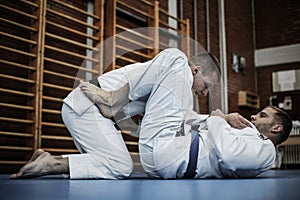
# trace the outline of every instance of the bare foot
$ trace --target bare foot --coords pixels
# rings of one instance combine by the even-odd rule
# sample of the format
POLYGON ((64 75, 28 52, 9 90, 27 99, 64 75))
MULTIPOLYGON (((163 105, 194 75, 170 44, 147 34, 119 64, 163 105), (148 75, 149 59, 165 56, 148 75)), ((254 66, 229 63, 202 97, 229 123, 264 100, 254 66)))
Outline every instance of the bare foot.
POLYGON ((107 91, 92 84, 88 82, 85 82, 81 81, 79 86, 82 92, 98 106, 102 115, 109 118, 115 116, 118 111, 125 105, 129 103, 128 95, 129 91, 129 84, 126 84, 117 90, 115 91, 107 91))
POLYGON ((40 149, 36 149, 38 150, 35 150, 29 161, 27 163, 17 174, 13 174, 9 177, 12 178, 17 178, 17 176, 19 176, 21 170, 30 163, 34 161, 43 153, 44 153, 44 150, 40 149))
POLYGON ((33 155, 30 162, 29 162, 19 170, 20 171, 15 174, 13 174, 9 177, 12 179, 25 178, 32 178, 41 176, 46 175, 51 173, 51 162, 56 159, 52 157, 50 153, 39 150, 33 154, 33 155))
POLYGON ((112 92, 108 91, 107 91, 92 84, 88 82, 80 81, 80 85, 79 86, 82 92, 95 103, 104 104, 110 106, 112 105, 112 92))

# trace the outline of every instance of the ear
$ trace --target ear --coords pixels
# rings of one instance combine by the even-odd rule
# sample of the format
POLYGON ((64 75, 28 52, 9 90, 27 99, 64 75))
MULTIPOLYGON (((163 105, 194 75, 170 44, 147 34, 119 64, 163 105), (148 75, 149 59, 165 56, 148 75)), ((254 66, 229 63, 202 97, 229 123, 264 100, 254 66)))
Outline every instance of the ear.
POLYGON ((200 66, 191 66, 191 70, 193 75, 195 75, 199 70, 201 72, 202 71, 202 67, 200 66))
POLYGON ((276 134, 277 133, 283 130, 283 126, 278 124, 277 124, 273 126, 272 127, 271 132, 276 134))

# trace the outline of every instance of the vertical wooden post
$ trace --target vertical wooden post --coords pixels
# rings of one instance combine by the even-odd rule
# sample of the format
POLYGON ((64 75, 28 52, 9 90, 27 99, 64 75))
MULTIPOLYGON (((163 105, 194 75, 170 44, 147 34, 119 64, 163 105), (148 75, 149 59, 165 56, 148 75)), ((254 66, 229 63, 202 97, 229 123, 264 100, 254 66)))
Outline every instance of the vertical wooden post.
POLYGON ((153 46, 153 50, 150 52, 148 53, 153 57, 159 53, 159 2, 155 0, 151 3, 153 4, 151 8, 150 8, 148 13, 152 16, 153 16, 153 20, 150 20, 149 25, 148 23, 149 31, 149 37, 153 39, 152 46, 153 46))
POLYGON ((182 36, 181 37, 181 48, 186 54, 189 59, 190 55, 190 28, 189 19, 184 19, 185 23, 181 23, 180 26, 182 36))
POLYGON ((98 68, 99 72, 99 75, 103 74, 103 57, 104 59, 103 52, 103 47, 104 21, 104 0, 95 0, 94 5, 94 14, 99 17, 99 19, 95 24, 95 26, 99 27, 99 29, 95 34, 96 37, 99 38, 99 43, 97 44, 95 44, 98 51, 95 56, 95 57, 98 61, 98 63, 95 67, 97 71, 98 68))
POLYGON ((105 58, 104 67, 109 67, 109 69, 115 69, 116 63, 115 61, 116 57, 116 10, 116 0, 109 0, 106 3, 107 8, 106 6, 105 20, 106 18, 105 29, 106 34, 105 37, 105 58))
POLYGON ((154 47, 153 56, 157 55, 159 52, 159 19, 160 21, 159 16, 159 3, 158 1, 155 1, 153 2, 154 6, 154 25, 155 29, 154 36, 154 47))
POLYGON ((42 122, 43 94, 43 90, 44 62, 45 40, 45 36, 46 16, 47 0, 38 0, 39 2, 39 11, 38 32, 38 36, 37 41, 38 39, 37 47, 36 76, 36 88, 35 93, 36 95, 35 100, 36 98, 35 109, 35 128, 34 141, 35 139, 34 145, 34 149, 40 148, 41 146, 42 126, 42 122))

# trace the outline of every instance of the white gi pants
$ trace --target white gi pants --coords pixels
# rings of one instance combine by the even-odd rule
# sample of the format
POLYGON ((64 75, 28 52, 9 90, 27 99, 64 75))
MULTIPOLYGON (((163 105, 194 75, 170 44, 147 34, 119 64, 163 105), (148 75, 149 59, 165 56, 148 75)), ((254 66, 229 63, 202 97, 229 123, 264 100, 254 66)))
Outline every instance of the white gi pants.
POLYGON ((184 67, 185 63, 183 59, 181 60, 177 60, 179 68, 173 67, 168 71, 157 76, 155 84, 152 86, 150 95, 147 102, 144 116, 141 125, 139 143, 139 147, 141 162, 144 169, 150 176, 154 177, 173 178, 182 177, 187 167, 189 156, 189 152, 191 141, 190 126, 185 123, 189 115, 192 111, 193 101, 191 87, 191 75, 189 67, 184 67))
POLYGON ((70 172, 70 179, 77 179, 103 178, 108 179, 121 179, 127 177, 132 173, 133 167, 133 162, 120 132, 114 127, 114 123, 109 119, 106 118, 101 115, 97 107, 94 105, 90 107, 86 111, 79 115, 64 102, 62 109, 62 117, 65 124, 72 136, 75 144, 81 154, 67 155, 69 160, 70 172))

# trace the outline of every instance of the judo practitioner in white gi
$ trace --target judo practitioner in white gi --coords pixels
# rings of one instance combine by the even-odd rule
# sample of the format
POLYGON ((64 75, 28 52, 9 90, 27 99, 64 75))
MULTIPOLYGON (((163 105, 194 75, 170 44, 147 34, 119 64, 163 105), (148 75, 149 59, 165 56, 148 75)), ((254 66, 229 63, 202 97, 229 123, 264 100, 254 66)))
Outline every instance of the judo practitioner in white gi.
MULTIPOLYGON (((126 88, 126 79, 120 88, 128 90, 128 98, 133 101, 138 100, 145 96, 148 98, 142 123, 140 129, 140 137, 139 144, 142 164, 146 172, 152 177, 173 178, 182 178, 186 172, 190 157, 189 153, 192 141, 191 130, 195 126, 199 138, 197 164, 193 178, 220 177, 245 177, 254 176, 269 168, 274 160, 275 154, 274 144, 282 142, 286 138, 281 135, 288 135, 288 125, 279 117, 281 112, 272 108, 267 108, 252 118, 252 122, 257 126, 258 130, 254 127, 241 130, 231 128, 223 118, 227 118, 228 122, 232 118, 240 118, 238 114, 225 115, 218 111, 211 114, 220 116, 212 116, 203 122, 200 116, 193 112, 191 107, 192 103, 191 92, 193 81, 192 73, 195 77, 198 74, 175 65, 181 63, 177 56, 173 57, 179 51, 172 49, 164 51, 165 57, 159 59, 166 59, 168 63, 175 63, 170 70, 157 67, 161 70, 147 71, 147 67, 140 72, 145 75, 138 76, 134 73, 129 73, 130 67, 121 72, 126 74, 129 86, 126 88), (267 135, 271 140, 267 139, 267 135)), ((101 131, 101 136, 95 134, 95 124, 104 121, 104 117, 99 113, 93 101, 85 109, 78 99, 74 101, 64 100, 68 106, 64 106, 63 111, 66 115, 64 120, 74 139, 77 147, 83 154, 68 156, 67 158, 55 157, 41 150, 36 151, 31 161, 11 178, 34 177, 48 174, 61 173, 69 173, 72 178, 123 178, 128 176, 132 169, 132 163, 129 154, 119 133, 107 131, 115 128, 108 126, 106 132, 101 131), (59 159, 69 162, 60 168, 59 159), (83 130, 81 126, 86 127, 90 126, 91 130, 83 130), (78 104, 78 110, 72 108, 78 104), (82 115, 87 115, 83 121, 82 115), (92 122, 88 120, 96 118, 92 122), (80 125, 77 121, 82 121, 80 125)), ((210 75, 201 79, 207 85, 213 85, 219 78, 210 75)), ((109 88, 100 82, 104 80, 100 78, 98 80, 102 88, 106 90, 115 90, 119 87, 109 88)), ((78 88, 76 98, 81 97, 83 102, 88 101, 78 88)), ((97 130, 103 129, 107 122, 106 120, 97 130)), ((95 97, 89 95, 89 100, 95 97)), ((82 90, 86 89, 83 83, 82 90)), ((90 93, 87 88, 86 94, 90 93)), ((113 100, 108 102, 113 104, 113 100)), ((187 62, 184 56, 182 57, 187 62)))

